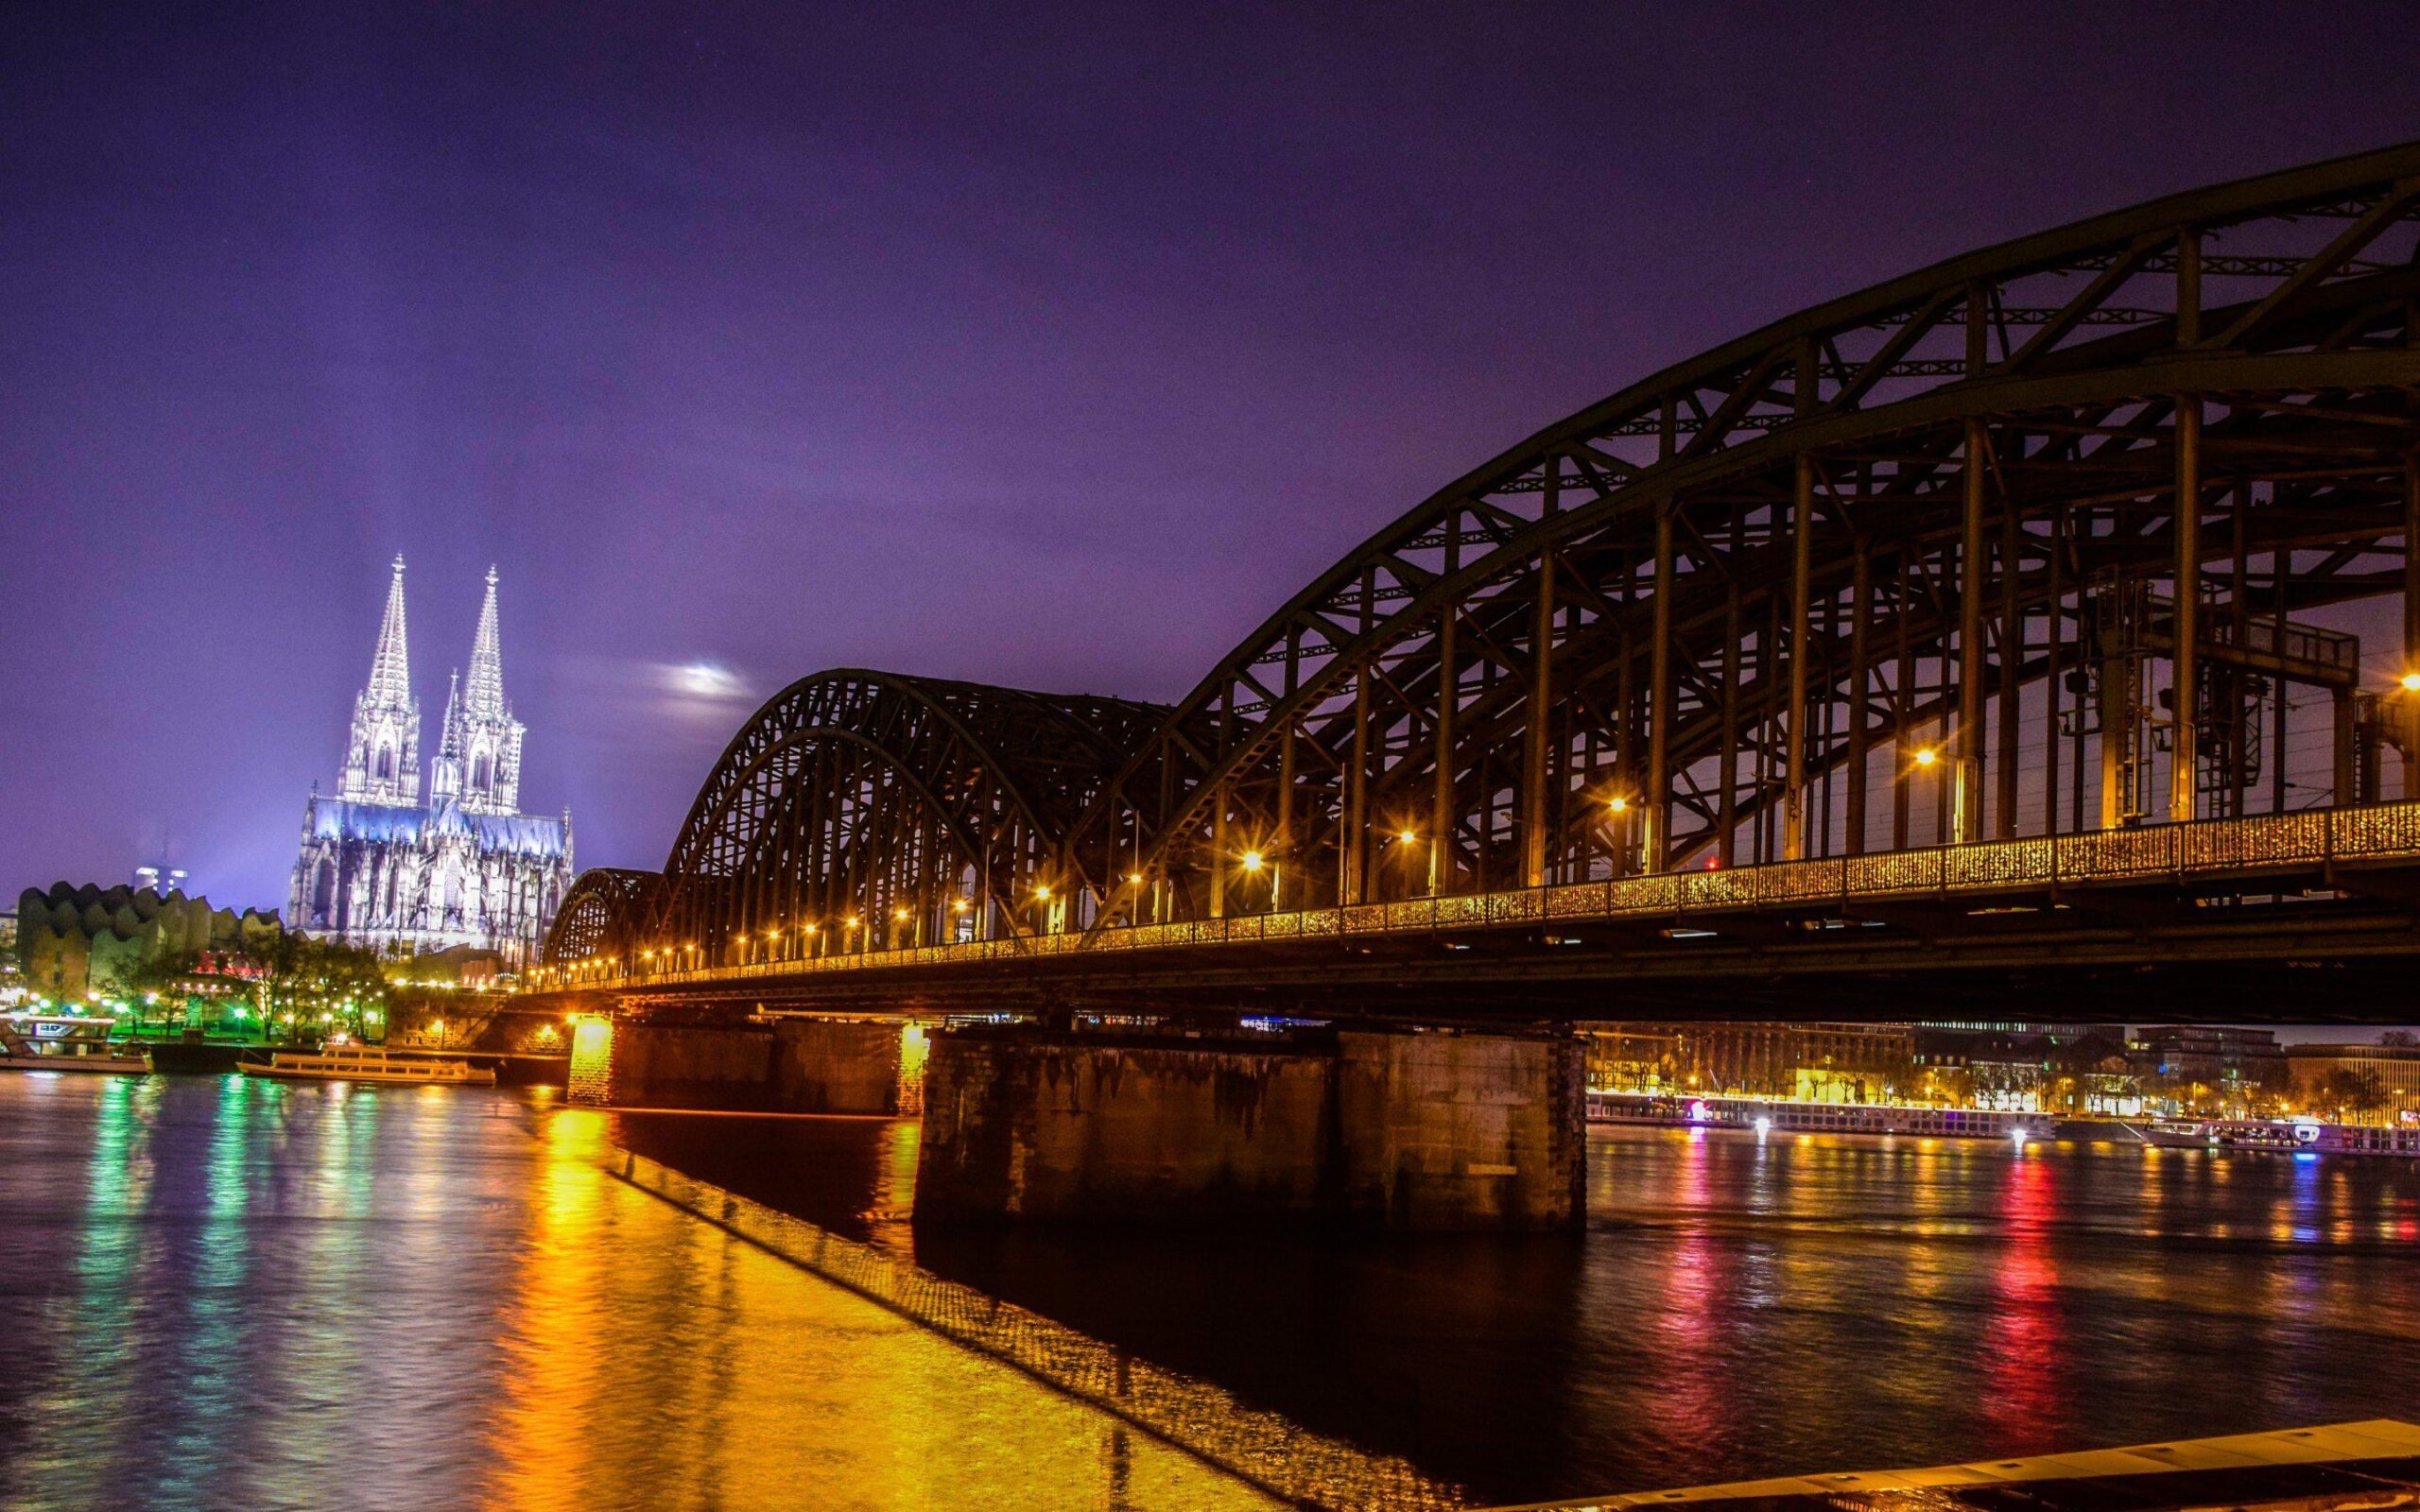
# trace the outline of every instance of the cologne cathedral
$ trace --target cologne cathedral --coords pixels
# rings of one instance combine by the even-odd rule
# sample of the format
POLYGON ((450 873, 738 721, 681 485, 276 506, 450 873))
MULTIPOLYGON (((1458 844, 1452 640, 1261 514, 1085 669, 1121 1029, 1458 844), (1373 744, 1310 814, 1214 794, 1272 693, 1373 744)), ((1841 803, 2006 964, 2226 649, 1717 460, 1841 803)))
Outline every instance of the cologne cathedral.
POLYGON ((512 717, 503 688, 495 572, 491 568, 466 679, 453 679, 424 803, 421 795, 420 711, 409 678, 402 558, 397 558, 368 684, 356 698, 343 769, 334 799, 314 791, 306 806, 287 918, 310 933, 374 948, 417 954, 460 947, 496 954, 510 970, 532 960, 573 875, 571 817, 525 815, 517 809, 524 726, 512 717))

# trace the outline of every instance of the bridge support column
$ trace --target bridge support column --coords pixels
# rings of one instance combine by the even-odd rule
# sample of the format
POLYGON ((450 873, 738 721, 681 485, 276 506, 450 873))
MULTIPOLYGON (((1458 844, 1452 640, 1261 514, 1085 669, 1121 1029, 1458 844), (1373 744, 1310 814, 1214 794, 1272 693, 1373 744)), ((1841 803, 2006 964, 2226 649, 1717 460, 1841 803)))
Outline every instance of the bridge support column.
MULTIPOLYGON (((1674 588, 1674 499, 1657 500, 1655 510, 1653 589, 1648 726, 1649 747, 1641 868, 1650 873, 1665 870, 1669 859, 1670 728, 1673 704, 1670 644, 1673 628, 1671 600, 1674 588)), ((1736 655, 1737 635, 1730 642, 1736 655)))
POLYGON ((877 1115, 911 1110, 920 1077, 925 1030, 894 1021, 785 1019, 773 1023, 664 1024, 587 1017, 575 1027, 571 1061, 571 1102, 594 1106, 877 1115))
MULTIPOLYGON (((2396 669, 2397 681, 2420 671, 2420 454, 2405 457, 2403 485, 2405 556, 2402 576, 2402 665, 2396 669)), ((2407 735, 2402 754, 2402 797, 2406 799, 2420 799, 2420 741, 2412 737, 2420 723, 2407 709, 2402 724, 2407 735)), ((2415 696, 2408 689, 2403 695, 2407 707, 2414 702, 2415 696)), ((2410 334, 2412 344, 2420 345, 2420 329, 2410 334)))
POLYGON ((2179 397, 2175 417, 2174 584, 2172 675, 2172 736, 2169 814, 2171 820, 2184 821, 2195 818, 2198 778, 2198 656, 2200 589, 2200 447, 2202 402, 2198 394, 2179 397))
MULTIPOLYGON (((1951 838, 1962 844, 1981 839, 1983 659, 1983 528, 1986 455, 1986 432, 1980 420, 1968 420, 1965 428, 1962 472, 1962 512, 1960 555, 1960 613, 1957 724, 1952 742, 1951 838)), ((1970 343, 1976 340, 1980 312, 1969 307, 1970 343)))
POLYGON ((1812 456, 1803 453, 1796 458, 1793 520, 1789 651, 1789 709, 1787 714, 1782 850, 1784 860, 1800 860, 1806 852, 1806 735, 1811 652, 1810 585, 1815 470, 1812 456))
POLYGON ((1128 1038, 1024 1030, 955 1030, 936 1037, 925 1078, 925 1110, 915 1207, 920 1221, 1323 1224, 1399 1230, 1566 1228, 1584 1216, 1585 1157, 1582 1045, 1570 1037, 1355 1030, 1280 1041, 1128 1038))

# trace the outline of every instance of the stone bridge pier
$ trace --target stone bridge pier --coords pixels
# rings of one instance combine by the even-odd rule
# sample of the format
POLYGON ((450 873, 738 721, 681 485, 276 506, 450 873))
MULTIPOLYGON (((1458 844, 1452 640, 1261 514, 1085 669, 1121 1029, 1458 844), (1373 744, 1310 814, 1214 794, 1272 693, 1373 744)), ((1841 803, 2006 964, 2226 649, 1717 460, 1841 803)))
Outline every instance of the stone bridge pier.
POLYGON ((919 1106, 926 1028, 899 1019, 786 1018, 770 1022, 682 1023, 590 1018, 575 1028, 571 1058, 571 1101, 629 1108, 867 1115, 913 1114, 919 1106))
POLYGON ((1571 1035, 1372 1027, 1227 1038, 1071 1033, 1027 1026, 979 1026, 938 1034, 928 1062, 915 1212, 919 1221, 1319 1224, 1396 1230, 1547 1230, 1578 1227, 1584 1215, 1584 1090, 1582 1044, 1571 1035))

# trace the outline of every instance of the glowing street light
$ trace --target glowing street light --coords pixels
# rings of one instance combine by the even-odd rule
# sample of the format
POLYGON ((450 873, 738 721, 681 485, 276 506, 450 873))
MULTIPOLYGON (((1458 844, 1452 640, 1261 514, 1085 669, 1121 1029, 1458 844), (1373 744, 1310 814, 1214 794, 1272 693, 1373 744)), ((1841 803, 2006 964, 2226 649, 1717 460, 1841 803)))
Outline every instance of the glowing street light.
POLYGON ((1262 869, 1265 864, 1265 857, 1259 850, 1246 850, 1240 858, 1241 868, 1249 873, 1256 873, 1262 869))
POLYGON ((1607 806, 1610 813, 1616 816, 1626 814, 1630 803, 1626 796, 1615 795, 1608 799, 1607 806))
POLYGON ((2399 680, 2400 686, 2404 692, 2420 693, 2420 670, 2404 674, 2399 680))
POLYGON ((1917 748, 1913 756, 1914 764, 1921 768, 1930 768, 1939 762, 1939 752, 1934 747, 1927 745, 1917 748))

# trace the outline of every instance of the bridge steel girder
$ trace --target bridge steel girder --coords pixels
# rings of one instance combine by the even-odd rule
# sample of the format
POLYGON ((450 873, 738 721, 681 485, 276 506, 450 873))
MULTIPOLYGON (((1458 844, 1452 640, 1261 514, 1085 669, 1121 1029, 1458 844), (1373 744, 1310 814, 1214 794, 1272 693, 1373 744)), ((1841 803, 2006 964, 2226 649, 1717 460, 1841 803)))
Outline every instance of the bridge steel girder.
POLYGON ((636 956, 652 924, 663 880, 661 872, 596 867, 580 873, 560 905, 543 946, 540 961, 549 966, 596 959, 626 960, 636 956))
MULTIPOLYGON (((668 954, 684 966, 729 965, 789 952, 864 949, 956 931, 959 900, 986 936, 1031 929, 1030 885, 1063 861, 1063 835, 1102 775, 1168 713, 1163 707, 1118 699, 1054 695, 841 668, 803 679, 773 696, 744 724, 717 763, 675 840, 658 885, 648 893, 640 951, 668 954)), ((1079 866, 1068 871, 1069 893, 1089 881, 1079 866)), ((549 947, 549 965, 579 959, 549 947)))
POLYGON ((1564 1021, 1810 1016, 1840 1021, 1903 1022, 1931 1005, 2037 1017, 2047 997, 2067 1013, 2180 1022, 2291 1022, 2398 1023, 2408 1017, 2408 980, 2420 956, 2420 933, 2408 907, 2315 905, 2306 910, 2214 910, 2152 890, 2013 914, 1832 921, 1738 917, 1700 936, 1638 926, 1547 940, 1531 930, 1476 935, 1448 950, 1434 940, 1328 939, 1108 955, 1090 953, 1026 958, 1015 972, 977 963, 745 980, 628 984, 609 989, 626 1006, 642 1009, 742 1006, 758 1014, 1098 1013, 1223 1017, 1239 1013, 1484 1026, 1564 1021))
MULTIPOLYGON (((1757 860, 1862 849, 1880 837, 1815 819, 1849 808, 1851 749, 1870 767, 1938 725, 1970 835, 2066 828, 2054 789, 2014 813, 2019 784, 1982 778, 2045 739, 2044 682, 2091 669, 2102 600, 2166 583, 2171 621, 2182 549, 2196 585, 2185 615, 2204 666, 2243 666, 2213 635, 2304 634, 2249 591, 2246 557, 2273 553, 2268 594, 2294 614, 2399 587, 2408 560, 2409 458, 2420 444, 2420 270, 2413 259, 2420 146, 2409 146, 2180 196, 1966 256, 1792 317, 1626 389, 1475 470, 1370 539, 1247 637, 1178 707, 1185 736, 1153 738, 1111 780, 1069 842, 1073 855, 1103 849, 1108 815, 1143 815, 1140 869, 1181 900, 1178 917, 1568 881, 1744 850, 1757 860), (1273 861, 1268 890, 1238 898, 1226 862, 1246 846, 1273 861), (1850 674, 1851 587, 1863 582, 1867 662, 1850 674), (1917 687, 1873 664, 1878 638, 1900 668, 1942 669, 1917 687), (1367 859, 1398 826, 1413 833, 1396 865, 1367 859), (1743 650, 1755 670, 1737 688, 1717 668, 1743 650), (2178 479, 2193 479, 2196 510, 2176 509, 2178 479), (1797 835, 1773 833, 1782 813, 1809 816, 1797 835), (2204 417, 2179 445, 2177 413, 2204 417)), ((2191 761, 2167 812, 2181 818, 2212 775, 2191 761)), ((2189 750, 2203 679, 2175 727, 2189 750)), ((2238 748, 2223 802, 2246 804, 2238 748)), ((1097 897, 1095 927, 1132 916, 1097 897)))
POLYGON ((856 945, 901 943, 890 916, 908 907, 914 940, 942 938, 948 897, 979 908, 986 938, 1593 882, 1687 867, 1807 858, 2309 806, 2285 781, 2285 745, 2315 738, 2331 806, 2377 798, 2379 739, 2405 746, 2404 797, 2420 796, 2420 698, 2366 691, 2352 632, 2370 601, 2402 596, 2400 667, 2420 664, 2420 143, 2167 198, 1956 258, 1794 315, 1631 386, 1489 460, 1378 531, 1256 627, 1173 709, 841 669, 793 683, 744 725, 700 791, 657 885, 622 902, 600 884, 548 946, 554 965, 622 939, 701 964, 744 965, 770 932, 859 918, 856 945), (1940 780, 1907 765, 1920 748, 1939 758, 1940 780), (2284 688, 2310 694, 2296 720, 2284 688))

